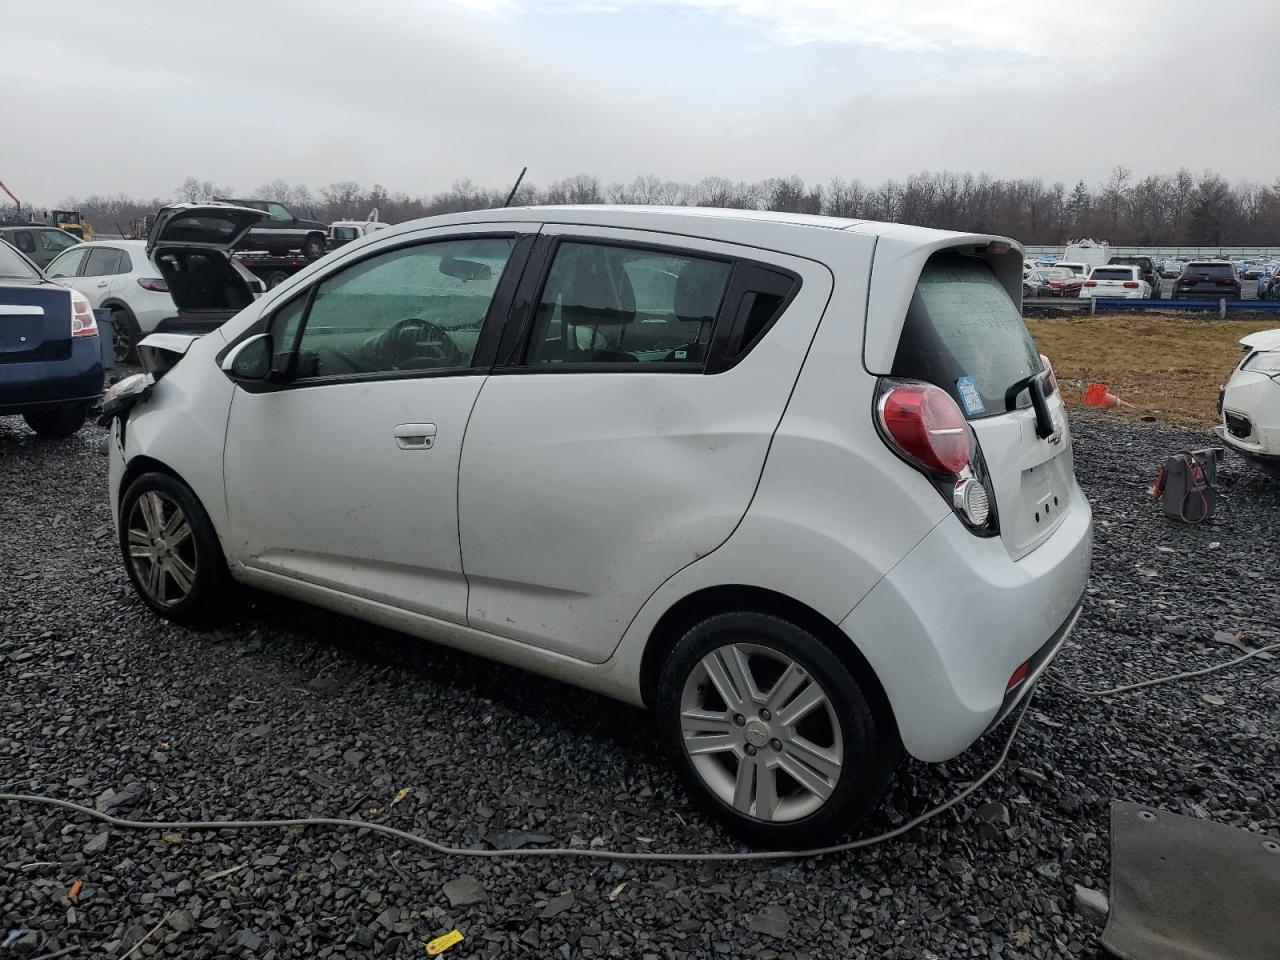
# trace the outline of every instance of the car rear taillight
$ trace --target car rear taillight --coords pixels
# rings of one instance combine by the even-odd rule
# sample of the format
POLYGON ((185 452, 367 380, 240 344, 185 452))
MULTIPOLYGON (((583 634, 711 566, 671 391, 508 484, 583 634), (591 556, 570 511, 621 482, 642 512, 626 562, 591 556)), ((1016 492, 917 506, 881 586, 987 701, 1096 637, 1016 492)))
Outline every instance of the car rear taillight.
POLYGON ((972 452, 965 417, 951 396, 937 386, 923 383, 898 383, 880 397, 879 414, 882 427, 899 452, 929 470, 946 475, 957 475, 968 463, 972 452))
POLYGON ((1093 280, 1087 280, 1083 282, 1083 286, 1088 287, 1097 287, 1097 281, 1093 280))
POLYGON ((71 295, 72 308, 71 337, 97 337, 99 333, 95 318, 90 304, 86 297, 78 291, 72 290, 71 295))
POLYGON ((1177 285, 1190 285, 1194 284, 1194 280, 1190 278, 1179 278, 1175 281, 1177 285))
POLYGON ((169 289, 165 280, 160 278, 138 278, 137 283, 144 289, 149 291, 167 293, 169 289))
POLYGON ((1123 283, 1123 287, 1126 288, 1133 289, 1138 288, 1139 284, 1134 281, 1127 281, 1123 283))

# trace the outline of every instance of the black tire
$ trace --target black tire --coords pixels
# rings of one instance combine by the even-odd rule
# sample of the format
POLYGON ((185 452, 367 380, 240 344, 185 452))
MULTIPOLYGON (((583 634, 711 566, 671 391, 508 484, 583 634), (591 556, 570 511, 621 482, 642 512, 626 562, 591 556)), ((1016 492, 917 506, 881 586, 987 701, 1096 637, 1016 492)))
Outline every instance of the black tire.
MULTIPOLYGON (((822 640, 804 628, 775 616, 746 611, 715 615, 694 626, 676 643, 661 669, 655 700, 660 738, 689 795, 736 836, 754 846, 798 851, 830 844, 857 825, 882 797, 902 753, 893 723, 881 719, 845 662, 822 640), (748 645, 752 652, 752 677, 759 687, 762 675, 753 662, 762 658, 769 667, 772 653, 803 668, 800 692, 815 680, 831 706, 819 718, 822 725, 836 724, 843 757, 829 794, 814 811, 795 818, 771 821, 737 809, 709 786, 688 752, 681 718, 687 682, 700 698, 708 681, 696 682, 704 658, 729 644, 748 645)), ((763 708, 744 723, 733 721, 747 735, 764 736, 768 745, 740 748, 767 762, 773 758, 772 750, 793 760, 798 756, 776 738, 788 735, 761 721, 782 721, 781 707, 776 718, 763 708)), ((745 756, 736 746, 733 751, 714 754, 730 779, 735 775, 726 765, 732 760, 735 772, 745 756)), ((783 782, 799 788, 799 780, 771 775, 776 797, 784 798, 783 782)), ((802 788, 777 804, 812 801, 802 788)), ((797 702, 800 696, 794 692, 783 699, 787 703, 797 702)), ((768 688, 772 691, 779 678, 775 675, 768 688)))
POLYGON ((290 274, 281 270, 274 270, 267 273, 262 279, 265 285, 268 290, 273 289, 289 278, 290 274))
MULTIPOLYGON (((160 616, 177 622, 194 623, 211 620, 227 594, 229 577, 219 541, 207 514, 194 493, 186 484, 165 473, 149 472, 138 476, 129 486, 121 500, 118 540, 126 570, 138 596, 160 616), (145 578, 151 565, 146 559, 131 554, 130 528, 146 529, 145 511, 138 502, 148 494, 156 494, 162 502, 176 506, 185 519, 191 534, 170 549, 169 556, 181 559, 187 571, 192 572, 189 588, 175 601, 165 588, 177 588, 174 593, 181 593, 181 584, 173 574, 161 573, 157 580, 162 585, 159 591, 149 586, 145 578)), ((169 512, 156 518, 162 523, 174 517, 169 512)), ((144 550, 148 549, 145 544, 134 544, 144 550)))
POLYGON ((128 309, 122 306, 115 306, 110 309, 112 324, 112 344, 114 357, 117 364, 138 364, 137 344, 141 337, 136 320, 128 309))
POLYGON ((37 435, 47 438, 63 438, 76 433, 84 424, 88 410, 83 406, 51 410, 35 411, 23 414, 24 421, 37 435))
POLYGON ((307 260, 314 260, 318 259, 324 255, 326 251, 325 246, 325 239, 322 235, 316 234, 310 234, 305 240, 302 249, 302 253, 307 260))

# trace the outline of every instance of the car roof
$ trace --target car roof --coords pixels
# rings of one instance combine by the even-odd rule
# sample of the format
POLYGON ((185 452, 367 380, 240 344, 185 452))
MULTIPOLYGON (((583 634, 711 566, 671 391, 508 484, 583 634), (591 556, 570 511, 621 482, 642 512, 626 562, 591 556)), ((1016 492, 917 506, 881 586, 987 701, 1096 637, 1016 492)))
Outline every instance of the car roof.
MULTIPOLYGON (((389 229, 392 234, 427 227, 490 222, 527 222, 627 228, 728 239, 764 240, 780 228, 804 228, 833 232, 842 231, 923 244, 951 238, 970 237, 976 239, 1007 240, 994 234, 946 231, 910 225, 795 213, 755 210, 682 206, 600 205, 555 205, 497 208, 436 216, 402 223, 389 229)), ((1009 240, 1020 250, 1021 245, 1009 240)))
POLYGON ((130 250, 140 250, 145 251, 146 241, 133 239, 103 239, 86 242, 83 242, 77 246, 86 248, 103 247, 109 247, 130 250))

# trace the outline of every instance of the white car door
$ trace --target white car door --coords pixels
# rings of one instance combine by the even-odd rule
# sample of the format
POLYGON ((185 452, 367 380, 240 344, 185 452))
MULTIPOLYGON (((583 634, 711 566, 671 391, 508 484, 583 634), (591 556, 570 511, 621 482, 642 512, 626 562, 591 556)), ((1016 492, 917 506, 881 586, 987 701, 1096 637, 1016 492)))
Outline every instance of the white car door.
POLYGON ((122 253, 119 248, 94 246, 90 249, 83 268, 79 276, 71 280, 71 286, 85 295, 94 309, 99 308, 108 297, 122 286, 122 281, 128 278, 119 275, 122 253))
POLYGON ((670 576, 724 543, 749 507, 768 449, 833 286, 828 268, 812 261, 705 240, 639 231, 547 224, 532 262, 550 264, 522 286, 514 312, 529 326, 527 342, 503 343, 501 364, 486 382, 470 418, 460 469, 459 510, 463 562, 470 587, 469 624, 476 628, 593 662, 606 661, 644 601, 670 576))
POLYGON ((465 624, 467 592, 459 552, 457 513, 458 462, 468 417, 490 367, 519 272, 538 225, 489 224, 462 237, 458 229, 426 231, 359 253, 269 313, 266 325, 278 356, 292 354, 291 369, 280 383, 238 386, 228 422, 224 467, 231 535, 227 546, 232 562, 440 619, 465 624))

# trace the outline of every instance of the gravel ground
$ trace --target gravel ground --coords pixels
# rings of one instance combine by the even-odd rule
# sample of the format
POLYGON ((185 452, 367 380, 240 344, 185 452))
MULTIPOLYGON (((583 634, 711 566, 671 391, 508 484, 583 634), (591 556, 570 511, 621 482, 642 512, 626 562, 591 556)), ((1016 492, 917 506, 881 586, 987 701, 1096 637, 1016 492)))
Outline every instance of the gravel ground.
MULTIPOLYGON (((1105 890, 1109 871, 1108 802, 1118 797, 1280 836, 1280 662, 1252 662, 1206 679, 1111 700, 1081 700, 1043 683, 1006 768, 969 801, 903 838, 862 852, 813 861, 722 865, 443 859, 368 833, 305 831, 157 834, 122 831, 46 808, 0 805, 0 956, 117 957, 152 932, 135 957, 421 957, 424 941, 458 927, 467 937, 447 957, 808 958, 1094 957, 1099 928, 1072 905, 1074 884, 1105 890)), ((67 441, 38 442, 17 419, 0 419, 0 789, 52 794, 134 818, 179 819, 317 815, 362 817, 467 846, 539 841, 507 831, 541 833, 558 844, 707 851, 731 846, 674 786, 642 712, 555 683, 295 604, 251 594, 221 629, 201 634, 162 623, 133 598, 115 551, 96 426, 67 441)), ((1095 509, 1097 554, 1084 617, 1051 675, 1091 688, 1205 665, 1237 654, 1214 635, 1247 631, 1261 642, 1280 641, 1280 604, 1273 582, 1280 558, 1280 487, 1229 457, 1221 475, 1227 502, 1223 522, 1202 529, 1166 524, 1143 493, 1163 455, 1207 437, 1076 418, 1077 468, 1095 509)), ((943 766, 905 765, 867 832, 880 832, 957 791, 998 753, 998 738, 943 766)))

